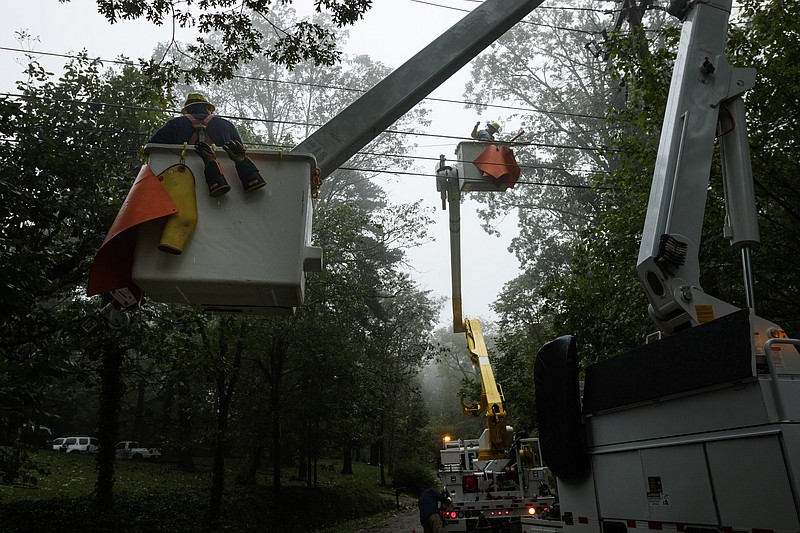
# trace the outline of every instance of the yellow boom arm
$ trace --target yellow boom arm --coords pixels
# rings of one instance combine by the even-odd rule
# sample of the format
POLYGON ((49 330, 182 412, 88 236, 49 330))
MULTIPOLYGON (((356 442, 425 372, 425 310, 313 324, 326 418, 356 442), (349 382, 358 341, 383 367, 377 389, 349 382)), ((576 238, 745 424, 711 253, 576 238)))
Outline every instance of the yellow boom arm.
POLYGON ((479 448, 479 459, 484 460, 500 458, 504 457, 509 445, 505 422, 506 414, 504 407, 504 398, 501 386, 496 382, 481 328, 478 320, 464 319, 464 324, 471 361, 480 370, 482 389, 481 397, 479 403, 468 404, 461 400, 463 413, 469 416, 477 416, 483 412, 486 412, 486 427, 489 432, 489 440, 490 448, 479 448))

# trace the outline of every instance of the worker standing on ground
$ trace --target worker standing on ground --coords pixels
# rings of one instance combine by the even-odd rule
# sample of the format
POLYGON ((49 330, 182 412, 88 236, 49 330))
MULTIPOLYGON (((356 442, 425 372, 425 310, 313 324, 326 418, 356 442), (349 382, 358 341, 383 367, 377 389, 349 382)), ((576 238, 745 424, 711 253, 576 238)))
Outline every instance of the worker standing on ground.
POLYGON ((266 185, 258 170, 247 155, 243 142, 234 124, 226 119, 214 114, 215 108, 203 94, 195 92, 189 94, 181 111, 182 116, 171 119, 151 137, 150 143, 177 144, 189 143, 195 146, 195 150, 205 163, 205 176, 211 197, 221 196, 229 191, 230 187, 222 172, 211 145, 221 146, 233 161, 245 192, 254 191, 266 185))
POLYGON ((443 526, 439 509, 439 502, 444 503, 450 503, 450 498, 432 487, 424 491, 419 498, 418 505, 420 513, 420 522, 423 527, 424 533, 443 533, 443 526))
POLYGON ((471 133, 471 137, 480 141, 494 141, 494 135, 500 131, 501 127, 499 123, 495 121, 490 121, 486 123, 486 128, 479 130, 480 122, 476 123, 471 133))

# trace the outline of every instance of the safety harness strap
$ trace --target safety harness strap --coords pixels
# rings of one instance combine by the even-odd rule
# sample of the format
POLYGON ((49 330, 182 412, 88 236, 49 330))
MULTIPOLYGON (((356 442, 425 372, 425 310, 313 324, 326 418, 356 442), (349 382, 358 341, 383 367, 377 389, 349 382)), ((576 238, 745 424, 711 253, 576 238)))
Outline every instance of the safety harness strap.
POLYGON ((193 145, 199 142, 205 142, 208 144, 215 144, 214 142, 205 130, 207 126, 217 115, 210 114, 202 121, 199 120, 191 114, 186 114, 185 116, 192 124, 195 130, 192 136, 188 142, 188 144, 193 145))

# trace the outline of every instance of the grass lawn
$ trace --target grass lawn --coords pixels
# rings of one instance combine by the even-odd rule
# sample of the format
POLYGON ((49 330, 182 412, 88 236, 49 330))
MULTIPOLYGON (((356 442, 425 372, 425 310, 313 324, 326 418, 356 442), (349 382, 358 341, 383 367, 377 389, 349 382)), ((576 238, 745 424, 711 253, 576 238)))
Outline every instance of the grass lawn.
MULTIPOLYGON (((0 528, 4 532, 66 531, 99 532, 192 532, 208 530, 206 516, 209 498, 210 470, 208 461, 198 460, 195 472, 181 472, 173 463, 161 462, 118 460, 115 471, 115 507, 112 513, 102 516, 94 507, 93 493, 96 476, 94 457, 43 451, 36 458, 37 463, 49 469, 50 475, 41 478, 35 486, 0 485, 0 528)), ((260 473, 256 486, 236 486, 235 481, 236 460, 228 460, 227 465, 222 531, 304 532, 319 531, 335 527, 335 533, 346 533, 364 525, 364 517, 380 518, 391 513, 395 502, 393 489, 379 486, 379 470, 375 467, 355 462, 353 476, 340 475, 341 462, 329 459, 319 464, 317 489, 308 489, 303 482, 291 479, 294 472, 284 472, 280 497, 277 504, 272 491, 272 478, 260 473)))

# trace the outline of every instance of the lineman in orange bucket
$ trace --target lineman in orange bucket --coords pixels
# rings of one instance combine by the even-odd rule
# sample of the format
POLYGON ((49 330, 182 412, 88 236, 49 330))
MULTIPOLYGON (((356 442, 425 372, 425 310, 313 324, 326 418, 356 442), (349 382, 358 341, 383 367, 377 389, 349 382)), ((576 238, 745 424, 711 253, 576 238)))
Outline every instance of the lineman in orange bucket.
POLYGON ((234 124, 226 119, 214 114, 215 108, 204 95, 198 92, 189 93, 180 116, 170 120, 151 137, 150 143, 177 144, 187 143, 195 145, 195 150, 205 163, 205 176, 211 197, 218 197, 228 192, 230 187, 222 173, 211 145, 221 146, 233 161, 245 192, 250 192, 261 188, 266 184, 259 172, 247 155, 243 142, 234 124))
POLYGON ((501 127, 499 123, 495 121, 488 121, 486 124, 486 128, 479 130, 480 122, 476 123, 471 133, 471 138, 481 141, 494 141, 494 135, 500 131, 501 127))

